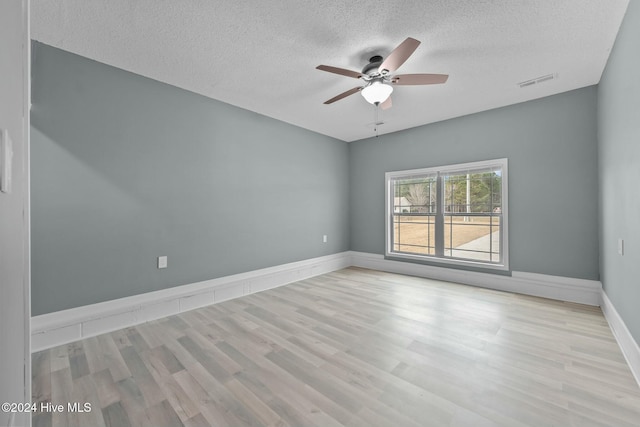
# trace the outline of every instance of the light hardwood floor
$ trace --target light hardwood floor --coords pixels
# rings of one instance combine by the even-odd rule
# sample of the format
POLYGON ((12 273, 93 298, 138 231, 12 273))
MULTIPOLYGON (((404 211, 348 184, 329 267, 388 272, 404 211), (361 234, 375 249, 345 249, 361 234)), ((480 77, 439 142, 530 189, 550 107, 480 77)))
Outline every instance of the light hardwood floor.
POLYGON ((580 426, 640 426, 640 391, 599 308, 355 268, 350 268, 256 294, 33 354, 33 401, 65 405, 69 402, 92 403, 91 413, 35 413, 33 426, 293 426, 384 426, 397 427, 580 426))

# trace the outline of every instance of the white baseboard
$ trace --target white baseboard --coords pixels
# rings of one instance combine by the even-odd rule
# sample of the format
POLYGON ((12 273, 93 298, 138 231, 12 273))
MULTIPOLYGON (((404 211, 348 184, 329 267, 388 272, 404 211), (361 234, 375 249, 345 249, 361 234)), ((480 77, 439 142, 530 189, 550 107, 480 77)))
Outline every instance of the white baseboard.
POLYGON ((434 279, 517 293, 597 306, 600 304, 600 296, 602 287, 599 281, 563 277, 514 271, 510 276, 461 270, 385 259, 383 255, 351 251, 351 265, 371 269, 434 279))
POLYGON ((38 351, 190 310, 235 298, 352 266, 429 278, 484 287, 494 289, 592 305, 600 305, 602 288, 599 281, 585 280, 529 273, 515 272, 510 276, 466 271, 384 259, 382 255, 350 251, 277 266, 143 294, 36 316, 31 318, 31 338, 32 352, 38 351))
POLYGON ((205 281, 89 305, 32 317, 31 322, 31 350, 35 352, 164 317, 246 295, 345 268, 351 266, 351 258, 349 252, 335 254, 205 281))
POLYGON ((609 299, 603 289, 602 294, 601 308, 610 327, 635 378, 640 386, 640 347, 631 334, 623 320, 609 299))

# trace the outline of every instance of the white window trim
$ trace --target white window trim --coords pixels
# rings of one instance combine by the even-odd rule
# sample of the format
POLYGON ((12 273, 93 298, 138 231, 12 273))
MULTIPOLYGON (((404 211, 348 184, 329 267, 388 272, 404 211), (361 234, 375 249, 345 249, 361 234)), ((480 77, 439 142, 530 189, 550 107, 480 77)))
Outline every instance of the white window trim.
POLYGON ((431 263, 472 267, 505 271, 509 271, 508 220, 508 158, 497 159, 434 167, 390 172, 385 173, 385 256, 390 258, 423 261, 431 263), (392 230, 391 225, 393 206, 393 190, 390 183, 394 179, 414 175, 454 172, 466 169, 477 169, 494 167, 499 166, 502 171, 502 233, 501 238, 502 260, 501 264, 476 261, 445 258, 423 255, 401 253, 392 251, 392 230))

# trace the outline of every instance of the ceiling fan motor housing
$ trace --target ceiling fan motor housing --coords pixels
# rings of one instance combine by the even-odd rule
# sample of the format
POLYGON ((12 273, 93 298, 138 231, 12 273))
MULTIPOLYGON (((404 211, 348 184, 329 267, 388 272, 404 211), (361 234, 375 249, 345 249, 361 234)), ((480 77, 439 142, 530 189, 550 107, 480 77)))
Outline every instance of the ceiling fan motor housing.
POLYGON ((362 70, 362 74, 369 75, 378 73, 378 69, 380 65, 381 65, 383 60, 382 56, 378 55, 375 55, 368 60, 370 61, 362 70))

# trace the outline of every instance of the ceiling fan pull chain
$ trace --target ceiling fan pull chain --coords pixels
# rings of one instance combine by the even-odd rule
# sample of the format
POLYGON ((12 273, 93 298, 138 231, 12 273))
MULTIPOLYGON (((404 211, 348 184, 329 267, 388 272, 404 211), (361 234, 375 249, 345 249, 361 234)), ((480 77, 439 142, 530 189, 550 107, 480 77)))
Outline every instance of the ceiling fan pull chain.
POLYGON ((378 117, 379 103, 376 103, 374 106, 374 128, 375 136, 378 137, 378 123, 379 125, 378 117))

